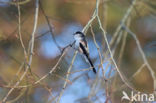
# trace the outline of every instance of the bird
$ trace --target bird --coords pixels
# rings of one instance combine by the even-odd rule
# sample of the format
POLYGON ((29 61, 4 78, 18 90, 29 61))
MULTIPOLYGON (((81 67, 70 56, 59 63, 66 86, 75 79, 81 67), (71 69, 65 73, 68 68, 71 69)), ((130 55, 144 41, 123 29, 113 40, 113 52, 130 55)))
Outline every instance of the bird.
POLYGON ((94 73, 96 74, 96 70, 90 58, 89 54, 88 45, 86 39, 86 38, 83 32, 79 31, 77 31, 72 35, 74 35, 75 43, 75 50, 76 48, 79 52, 80 53, 82 54, 86 57, 85 60, 86 58, 92 68, 94 73))

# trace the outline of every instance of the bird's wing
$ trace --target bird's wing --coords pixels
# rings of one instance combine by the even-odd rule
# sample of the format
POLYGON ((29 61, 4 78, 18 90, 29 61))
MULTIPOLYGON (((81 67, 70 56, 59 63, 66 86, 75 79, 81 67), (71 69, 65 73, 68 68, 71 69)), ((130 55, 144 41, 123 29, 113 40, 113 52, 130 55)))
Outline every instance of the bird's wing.
POLYGON ((82 40, 82 41, 80 41, 80 47, 82 49, 82 46, 83 46, 84 50, 81 50, 84 53, 84 52, 87 53, 87 55, 89 55, 89 52, 88 52, 88 46, 86 40, 82 40), (85 50, 85 51, 84 51, 85 50))

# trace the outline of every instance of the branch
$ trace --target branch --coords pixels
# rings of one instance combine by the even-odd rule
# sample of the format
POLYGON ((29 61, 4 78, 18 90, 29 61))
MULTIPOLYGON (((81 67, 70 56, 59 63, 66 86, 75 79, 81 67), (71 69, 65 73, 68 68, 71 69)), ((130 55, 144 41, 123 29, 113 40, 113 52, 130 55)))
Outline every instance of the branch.
POLYGON ((52 26, 51 25, 48 17, 44 11, 43 7, 42 6, 41 1, 39 1, 40 6, 41 10, 41 11, 43 14, 45 18, 49 28, 49 32, 50 32, 53 40, 56 45, 61 52, 61 48, 56 41, 55 36, 54 38, 54 33, 52 29, 52 26))
POLYGON ((135 40, 139 50, 142 56, 143 60, 147 67, 150 72, 151 75, 154 83, 154 90, 152 91, 155 91, 156 89, 156 78, 154 70, 152 68, 148 62, 148 61, 140 45, 140 43, 137 37, 136 38, 136 34, 133 33, 130 29, 123 25, 123 29, 125 29, 131 36, 132 34, 132 36, 135 40))
POLYGON ((35 16, 34 19, 35 17, 33 32, 32 31, 31 45, 30 53, 29 60, 28 64, 25 71, 20 78, 19 81, 17 81, 13 88, 12 87, 4 98, 3 97, 2 103, 5 103, 8 97, 16 87, 17 86, 18 86, 25 76, 28 70, 28 68, 29 70, 32 62, 32 57, 34 46, 34 42, 35 34, 37 26, 38 17, 39 5, 39 0, 36 0, 36 2, 35 6, 36 6, 35 12, 35 16))
POLYGON ((16 5, 17 4, 22 5, 27 3, 31 1, 31 0, 20 1, 18 0, 17 1, 13 2, 15 1, 8 1, 10 2, 5 1, 7 2, 1 1, 0 2, 1 3, 7 4, 16 5))

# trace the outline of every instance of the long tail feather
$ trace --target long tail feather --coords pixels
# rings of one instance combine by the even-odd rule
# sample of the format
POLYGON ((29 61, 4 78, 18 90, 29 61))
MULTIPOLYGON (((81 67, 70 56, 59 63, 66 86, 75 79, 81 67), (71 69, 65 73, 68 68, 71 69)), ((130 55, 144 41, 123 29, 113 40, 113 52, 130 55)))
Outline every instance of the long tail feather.
POLYGON ((88 60, 92 68, 94 73, 96 74, 96 70, 90 58, 88 53, 81 43, 80 44, 80 49, 81 47, 84 54, 88 60))
POLYGON ((90 58, 88 57, 90 56, 86 56, 92 68, 94 73, 96 74, 96 70, 90 58))

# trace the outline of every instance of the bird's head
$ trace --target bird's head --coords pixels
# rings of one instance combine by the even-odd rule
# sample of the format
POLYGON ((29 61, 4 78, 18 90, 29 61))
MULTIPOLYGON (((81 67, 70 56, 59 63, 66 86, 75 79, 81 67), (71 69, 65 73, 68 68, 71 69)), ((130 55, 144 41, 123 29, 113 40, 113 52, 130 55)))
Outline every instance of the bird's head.
POLYGON ((80 32, 82 31, 78 31, 73 34, 75 39, 81 39, 85 37, 84 33, 80 32))

